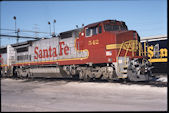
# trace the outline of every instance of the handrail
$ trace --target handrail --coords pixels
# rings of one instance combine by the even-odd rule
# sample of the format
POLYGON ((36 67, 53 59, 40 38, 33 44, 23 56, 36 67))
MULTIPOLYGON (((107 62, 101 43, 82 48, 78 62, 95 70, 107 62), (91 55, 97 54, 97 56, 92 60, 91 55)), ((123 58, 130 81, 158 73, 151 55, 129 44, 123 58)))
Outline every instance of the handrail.
POLYGON ((144 51, 146 50, 143 51, 143 49, 142 44, 136 40, 129 40, 131 41, 124 42, 122 43, 119 49, 116 60, 117 60, 118 71, 121 72, 119 65, 118 59, 119 59, 120 54, 122 50, 123 49, 127 50, 125 52, 125 56, 124 54, 125 62, 124 60, 125 63, 125 67, 127 64, 127 55, 129 51, 132 52, 132 57, 136 56, 135 55, 134 53, 138 51, 139 52, 139 56, 145 56, 145 52, 147 56, 148 55, 148 51, 144 51))
POLYGON ((124 43, 122 43, 118 52, 118 54, 116 58, 118 71, 120 72, 119 64, 118 59, 118 58, 120 54, 124 43))
POLYGON ((127 64, 126 57, 129 49, 130 43, 127 45, 127 50, 126 50, 124 58, 125 58, 125 64, 127 64))
POLYGON ((123 42, 120 47, 120 51, 119 49, 117 57, 119 57, 121 50, 124 44, 123 42))

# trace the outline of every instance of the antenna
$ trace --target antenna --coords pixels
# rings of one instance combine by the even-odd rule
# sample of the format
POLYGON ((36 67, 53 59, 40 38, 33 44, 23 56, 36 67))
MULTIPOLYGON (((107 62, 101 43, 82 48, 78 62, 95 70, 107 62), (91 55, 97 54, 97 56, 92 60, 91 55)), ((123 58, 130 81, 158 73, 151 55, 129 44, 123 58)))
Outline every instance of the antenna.
POLYGON ((54 19, 53 23, 54 31, 53 36, 55 36, 55 26, 56 20, 54 19))
POLYGON ((35 30, 34 34, 35 32, 35 37, 39 37, 37 36, 38 34, 37 35, 39 28, 38 26, 40 26, 38 24, 34 24, 34 32, 35 30))

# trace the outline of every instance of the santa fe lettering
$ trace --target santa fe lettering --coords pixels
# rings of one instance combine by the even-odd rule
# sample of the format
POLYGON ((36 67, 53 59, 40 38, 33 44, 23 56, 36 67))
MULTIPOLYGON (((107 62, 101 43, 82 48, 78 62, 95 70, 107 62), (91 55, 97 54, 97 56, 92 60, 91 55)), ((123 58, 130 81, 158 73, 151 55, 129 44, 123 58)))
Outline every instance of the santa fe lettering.
POLYGON ((65 43, 63 42, 59 42, 59 46, 60 50, 59 48, 59 53, 58 55, 57 52, 57 48, 55 47, 52 48, 50 45, 48 49, 40 49, 36 46, 34 49, 34 53, 35 53, 34 59, 43 58, 53 57, 57 57, 59 55, 59 56, 68 55, 69 54, 68 51, 70 50, 68 46, 67 45, 65 46, 64 47, 65 43))

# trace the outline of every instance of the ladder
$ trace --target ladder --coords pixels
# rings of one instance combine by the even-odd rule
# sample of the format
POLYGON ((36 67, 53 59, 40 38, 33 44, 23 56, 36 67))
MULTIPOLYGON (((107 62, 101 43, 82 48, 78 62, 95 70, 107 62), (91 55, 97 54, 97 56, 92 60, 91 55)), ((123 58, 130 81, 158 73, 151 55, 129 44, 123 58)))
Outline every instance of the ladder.
POLYGON ((136 56, 135 55, 135 52, 139 51, 137 52, 139 52, 139 56, 143 56, 144 55, 143 52, 144 54, 143 49, 141 43, 136 40, 131 40, 124 42, 121 44, 116 58, 117 62, 118 72, 123 74, 127 74, 127 70, 128 64, 127 60, 128 56, 127 55, 129 51, 132 52, 132 57, 136 56), (123 71, 120 70, 119 64, 118 59, 119 61, 120 54, 123 48, 124 51, 125 50, 126 50, 125 53, 124 57, 125 61, 124 59, 123 71))

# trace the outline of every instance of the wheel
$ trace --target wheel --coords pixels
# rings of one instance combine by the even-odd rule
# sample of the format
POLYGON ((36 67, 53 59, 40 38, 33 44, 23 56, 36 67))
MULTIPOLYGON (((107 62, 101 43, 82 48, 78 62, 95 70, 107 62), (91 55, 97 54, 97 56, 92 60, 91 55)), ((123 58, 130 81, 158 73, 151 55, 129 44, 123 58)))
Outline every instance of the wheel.
POLYGON ((146 73, 145 70, 145 68, 149 68, 144 64, 143 66, 142 62, 140 62, 136 59, 135 59, 131 61, 129 66, 128 67, 127 74, 129 82, 130 81, 148 81, 149 79, 149 75, 151 74, 147 74, 150 72, 146 73))
POLYGON ((86 74, 84 74, 84 78, 82 79, 86 82, 88 82, 92 79, 86 74))
POLYGON ((79 79, 82 80, 83 80, 84 75, 82 70, 81 72, 80 70, 79 75, 79 79))
POLYGON ((82 71, 80 71, 79 74, 79 79, 81 80, 85 80, 83 81, 87 82, 91 80, 89 76, 88 76, 86 72, 82 71))

